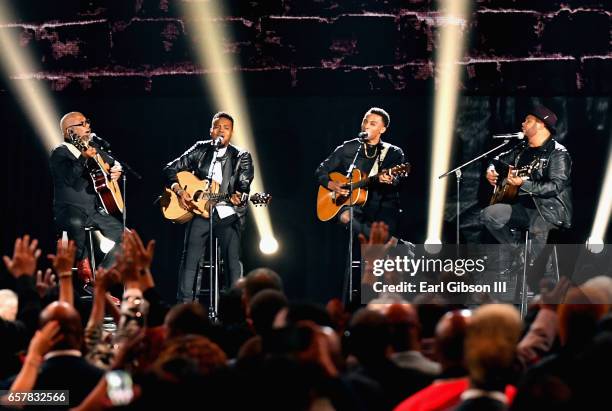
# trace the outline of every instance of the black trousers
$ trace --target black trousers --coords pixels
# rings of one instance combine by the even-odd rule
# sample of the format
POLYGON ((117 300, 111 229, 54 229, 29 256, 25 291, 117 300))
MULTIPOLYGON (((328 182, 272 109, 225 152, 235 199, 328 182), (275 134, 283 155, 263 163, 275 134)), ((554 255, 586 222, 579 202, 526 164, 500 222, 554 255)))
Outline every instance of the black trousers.
MULTIPOLYGON (((353 234, 356 236, 361 233, 367 238, 369 238, 372 223, 381 221, 388 225, 389 229, 389 235, 394 236, 397 231, 400 212, 399 207, 383 207, 371 208, 353 207, 353 234)), ((345 207, 338 215, 338 220, 341 224, 339 216, 345 211, 349 211, 348 207, 345 207)))
MULTIPOLYGON (((199 262, 207 245, 209 230, 209 220, 201 217, 194 217, 186 227, 184 245, 179 272, 177 302, 189 302, 193 301, 194 284, 199 262)), ((224 263, 223 269, 224 273, 222 283, 228 288, 241 276, 241 269, 239 257, 240 249, 240 224, 239 217, 235 214, 220 220, 215 210, 213 217, 213 234, 219 240, 221 253, 224 263)), ((196 289, 196 293, 200 290, 196 289)))
POLYGON ((105 256, 99 266, 106 268, 112 266, 115 260, 115 253, 120 250, 121 240, 122 242, 123 224, 119 220, 114 217, 95 210, 88 212, 80 208, 73 206, 67 205, 59 208, 55 209, 55 222, 58 233, 66 231, 69 239, 74 240, 77 248, 77 261, 82 260, 86 254, 86 233, 83 227, 91 226, 100 231, 102 235, 116 243, 114 246, 105 256))
POLYGON ((537 209, 533 208, 527 208, 519 204, 496 204, 487 207, 481 211, 481 221, 490 233, 502 244, 507 244, 514 248, 521 247, 516 242, 512 234, 511 229, 529 229, 530 235, 532 239, 532 256, 537 257, 543 249, 547 241, 548 233, 555 226, 543 219, 537 209))

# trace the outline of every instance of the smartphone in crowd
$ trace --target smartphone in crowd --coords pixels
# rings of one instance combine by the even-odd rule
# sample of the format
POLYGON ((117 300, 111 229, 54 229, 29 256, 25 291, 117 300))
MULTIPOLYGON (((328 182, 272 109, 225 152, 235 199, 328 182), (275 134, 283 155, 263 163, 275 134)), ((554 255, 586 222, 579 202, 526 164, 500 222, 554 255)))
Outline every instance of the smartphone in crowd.
POLYGON ((122 370, 115 370, 106 373, 107 395, 113 405, 116 406, 126 405, 130 403, 134 397, 133 390, 133 383, 131 375, 127 372, 122 370))

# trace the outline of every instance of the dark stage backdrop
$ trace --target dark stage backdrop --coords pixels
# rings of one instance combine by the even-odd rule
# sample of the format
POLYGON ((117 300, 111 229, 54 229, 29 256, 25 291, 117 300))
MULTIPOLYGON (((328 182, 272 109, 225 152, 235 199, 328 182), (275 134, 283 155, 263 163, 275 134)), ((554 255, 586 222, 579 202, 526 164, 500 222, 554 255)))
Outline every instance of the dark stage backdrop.
MULTIPOLYGON (((382 106, 391 113, 391 126, 385 138, 403 148, 414 170, 402 186, 402 237, 414 242, 423 242, 426 228, 433 97, 437 77, 434 56, 438 48, 438 29, 446 22, 438 16, 434 0, 394 2, 278 0, 226 2, 228 16, 207 23, 181 14, 178 1, 136 0, 53 1, 12 0, 15 18, 8 22, 0 15, 0 29, 16 33, 22 50, 31 53, 37 67, 11 78, 0 75, 0 123, 3 129, 0 252, 9 253, 15 237, 28 232, 41 240, 44 251, 52 251, 55 236, 51 211, 52 191, 46 153, 10 87, 33 73, 61 112, 80 110, 93 120, 94 131, 112 142, 114 151, 143 175, 142 182, 130 177, 128 191, 128 223, 145 238, 158 240, 153 271, 164 297, 173 301, 184 227, 166 224, 153 202, 161 190, 161 167, 207 133, 211 114, 224 107, 213 107, 203 84, 209 73, 197 61, 191 47, 197 42, 190 24, 212 24, 228 29, 231 35, 224 39, 223 49, 238 62, 235 73, 242 77, 266 190, 274 196, 270 211, 282 252, 270 258, 259 254, 254 222, 249 219, 243 241, 243 258, 246 270, 263 265, 276 269, 284 278, 290 298, 323 300, 340 295, 345 254, 346 233, 338 225, 316 221, 314 168, 341 142, 356 135, 363 114, 370 106, 382 106)), ((458 164, 491 147, 490 133, 517 131, 529 104, 540 101, 558 113, 561 122, 559 138, 573 156, 575 223, 567 238, 584 242, 590 229, 607 162, 611 129, 610 32, 611 4, 607 1, 575 0, 563 1, 475 0, 469 22, 470 42, 462 69, 461 97, 455 131, 453 164, 458 164)), ((476 216, 488 197, 481 176, 484 162, 466 170, 462 187, 462 241, 476 241, 480 231, 476 216)), ((455 181, 450 179, 444 240, 454 242, 455 181)), ((6 271, 0 268, 0 282, 6 271)))

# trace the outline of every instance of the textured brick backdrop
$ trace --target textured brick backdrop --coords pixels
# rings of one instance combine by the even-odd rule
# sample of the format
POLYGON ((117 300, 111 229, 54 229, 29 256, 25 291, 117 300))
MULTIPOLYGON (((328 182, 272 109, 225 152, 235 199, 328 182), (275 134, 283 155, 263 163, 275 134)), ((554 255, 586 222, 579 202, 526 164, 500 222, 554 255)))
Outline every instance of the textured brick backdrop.
MULTIPOLYGON (((283 276, 292 297, 326 299, 340 294, 344 236, 335 225, 316 224, 312 199, 315 189, 311 171, 335 144, 354 133, 364 109, 374 103, 388 108, 394 120, 389 139, 404 148, 415 168, 402 191, 404 237, 417 243, 424 240, 427 216, 428 169, 432 98, 436 83, 434 59, 441 20, 432 0, 235 0, 226 2, 227 15, 212 21, 193 21, 193 16, 183 17, 179 0, 0 0, 14 6, 14 21, 0 15, 0 30, 16 33, 20 46, 31 53, 37 66, 27 73, 11 73, 10 83, 34 77, 54 93, 52 99, 66 110, 76 107, 92 115, 97 126, 146 178, 142 183, 131 184, 131 222, 147 238, 158 238, 155 268, 158 284, 169 301, 174 298, 175 276, 183 229, 165 224, 151 203, 160 186, 159 168, 206 130, 210 110, 202 80, 209 68, 200 66, 195 56, 193 24, 212 24, 227 27, 232 37, 224 39, 224 49, 233 56, 250 97, 248 106, 259 145, 266 188, 276 197, 271 211, 285 251, 273 265, 283 276), (293 157, 282 156, 287 140, 300 155, 293 157), (331 112, 337 121, 327 121, 331 112)), ((458 164, 491 147, 490 133, 515 131, 528 104, 539 100, 560 114, 559 140, 568 147, 574 159, 575 231, 583 238, 590 229, 611 132, 611 1, 475 0, 468 26, 470 36, 463 68, 462 93, 457 118, 453 164, 458 164)), ((51 227, 51 179, 43 170, 47 155, 41 148, 36 159, 31 158, 37 139, 1 75, 0 80, 0 117, 9 139, 6 170, 23 170, 16 178, 9 178, 7 192, 17 192, 0 206, 0 215, 6 215, 0 239, 0 248, 8 250, 15 236, 29 231, 51 247, 54 237, 51 227)), ((482 181, 481 167, 466 168, 461 188, 462 234, 467 241, 476 241, 479 231, 478 215, 487 186, 482 181)), ((451 177, 446 218, 449 227, 447 241, 453 241, 456 192, 451 177)), ((252 248, 245 247, 245 268, 269 264, 252 248)))
MULTIPOLYGON (((38 66, 30 72, 12 74, 12 81, 34 77, 46 83, 56 92, 100 93, 125 92, 152 94, 189 93, 197 89, 208 68, 198 65, 192 47, 197 42, 190 27, 194 24, 212 24, 227 27, 233 35, 224 40, 224 49, 235 57, 249 93, 260 94, 306 93, 311 94, 413 94, 430 93, 435 84, 434 54, 437 48, 437 30, 443 22, 435 9, 436 3, 429 0, 330 1, 325 0, 226 1, 227 15, 212 21, 194 21, 192 16, 182 16, 179 0, 70 0, 54 1, 20 0, 10 2, 15 12, 14 22, 2 18, 0 29, 14 31, 19 37, 21 47, 31 52, 38 66)), ((580 0, 550 1, 518 0, 477 0, 469 21, 470 41, 466 58, 461 63, 464 70, 463 91, 473 94, 588 95, 609 93, 612 82, 605 80, 612 68, 610 21, 612 13, 612 2, 580 0)))

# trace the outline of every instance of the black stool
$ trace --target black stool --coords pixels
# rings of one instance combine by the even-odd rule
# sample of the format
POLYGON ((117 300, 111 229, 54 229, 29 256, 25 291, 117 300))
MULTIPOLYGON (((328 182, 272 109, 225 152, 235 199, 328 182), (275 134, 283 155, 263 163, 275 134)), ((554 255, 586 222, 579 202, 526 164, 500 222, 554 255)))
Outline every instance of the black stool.
MULTIPOLYGON (((531 262, 533 250, 532 247, 532 240, 528 229, 520 230, 513 230, 515 236, 518 234, 524 243, 523 253, 524 257, 523 262, 520 285, 520 309, 521 317, 525 318, 528 306, 528 298, 533 296, 533 293, 528 290, 527 285, 527 273, 528 267, 531 267, 535 264, 531 262)), ((549 257, 552 257, 553 261, 552 268, 556 282, 558 282, 560 276, 559 271, 558 256, 556 244, 552 244, 552 250, 550 255, 545 255, 542 250, 537 258, 546 258, 543 265, 544 266, 539 268, 545 271, 549 257)), ((517 287, 519 287, 519 282, 517 277, 517 287)), ((517 294, 516 289, 515 291, 515 297, 517 294)))
POLYGON ((216 318, 218 315, 219 291, 219 279, 224 274, 223 269, 223 261, 219 241, 216 237, 214 240, 214 249, 212 265, 212 277, 210 274, 211 262, 209 259, 210 254, 208 248, 209 241, 206 242, 206 246, 198 264, 193 293, 193 301, 198 300, 202 297, 208 297, 208 314, 210 318, 216 318), (202 278, 208 273, 207 289, 202 287, 202 278))
POLYGON ((93 240, 93 233, 97 229, 93 226, 84 226, 83 228, 87 235, 87 241, 89 246, 88 253, 93 277, 95 281, 96 269, 96 265, 95 252, 93 240))

